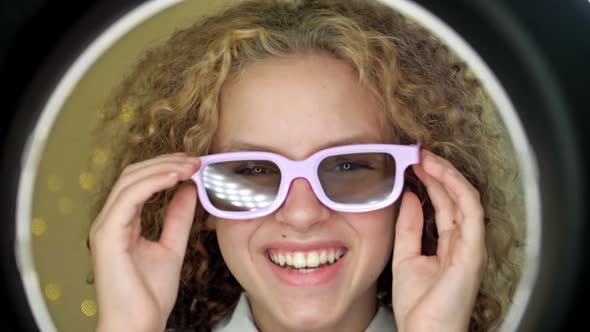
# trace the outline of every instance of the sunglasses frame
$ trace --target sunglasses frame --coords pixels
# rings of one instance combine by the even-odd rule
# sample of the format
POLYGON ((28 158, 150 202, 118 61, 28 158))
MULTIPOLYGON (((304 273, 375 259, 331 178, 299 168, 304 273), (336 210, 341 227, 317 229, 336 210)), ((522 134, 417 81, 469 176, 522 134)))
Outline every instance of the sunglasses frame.
POLYGON ((225 219, 250 219, 262 217, 271 214, 282 205, 286 198, 292 181, 298 178, 304 178, 309 182, 314 193, 320 202, 330 209, 342 212, 366 212, 381 209, 395 202, 399 197, 403 188, 405 170, 411 165, 419 163, 420 159, 420 145, 370 144, 357 144, 333 147, 318 151, 304 160, 292 160, 276 153, 251 151, 220 153, 200 157, 201 165, 199 169, 191 178, 196 185, 199 199, 204 209, 212 215, 225 219), (319 165, 324 159, 335 155, 350 154, 358 154, 360 153, 385 153, 390 155, 395 159, 396 171, 393 189, 386 198, 376 204, 346 204, 334 202, 327 197, 321 185, 317 172, 319 165), (225 211, 216 208, 209 199, 204 184, 204 171, 209 164, 221 162, 237 161, 240 160, 260 160, 271 161, 277 165, 281 173, 281 181, 274 201, 268 206, 252 211, 225 211))

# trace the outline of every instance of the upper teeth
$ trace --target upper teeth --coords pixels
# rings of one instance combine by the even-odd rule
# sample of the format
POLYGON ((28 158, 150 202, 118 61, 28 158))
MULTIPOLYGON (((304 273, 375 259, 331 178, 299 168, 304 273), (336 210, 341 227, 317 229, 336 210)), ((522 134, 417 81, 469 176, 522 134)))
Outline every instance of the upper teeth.
POLYGON ((314 268, 327 263, 333 263, 342 257, 344 253, 344 248, 339 249, 327 249, 315 251, 301 252, 270 252, 269 255, 270 259, 276 264, 283 266, 285 265, 294 267, 298 269, 303 268, 314 268))

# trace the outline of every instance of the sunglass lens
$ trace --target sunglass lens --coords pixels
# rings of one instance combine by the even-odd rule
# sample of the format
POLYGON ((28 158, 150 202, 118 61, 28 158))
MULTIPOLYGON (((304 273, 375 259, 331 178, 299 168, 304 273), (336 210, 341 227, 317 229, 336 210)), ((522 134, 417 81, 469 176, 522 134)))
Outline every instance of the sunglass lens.
POLYGON ((333 201, 337 203, 348 204, 374 204, 383 201, 392 191, 394 186, 396 171, 395 159, 391 155, 383 153, 361 153, 359 154, 348 154, 332 156, 325 158, 320 164, 318 170, 318 177, 326 195, 333 201))
POLYGON ((254 211, 267 207, 275 200, 281 181, 281 177, 280 170, 276 164, 270 161, 264 160, 241 160, 239 161, 220 162, 207 165, 203 172, 204 185, 209 199, 213 206, 222 211, 254 211))

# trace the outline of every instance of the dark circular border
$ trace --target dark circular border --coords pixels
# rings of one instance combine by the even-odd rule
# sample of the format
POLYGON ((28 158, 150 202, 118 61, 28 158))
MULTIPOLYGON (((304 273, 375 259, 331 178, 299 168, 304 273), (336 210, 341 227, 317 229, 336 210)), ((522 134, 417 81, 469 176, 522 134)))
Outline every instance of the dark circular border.
MULTIPOLYGON (((542 197, 543 226, 540 276, 519 331, 550 331, 574 326, 575 315, 579 313, 575 300, 588 272, 580 267, 587 249, 582 237, 587 233, 584 205, 587 194, 583 172, 587 163, 581 135, 588 129, 582 120, 582 111, 590 109, 583 91, 585 60, 590 58, 590 46, 583 36, 590 32, 590 3, 560 3, 557 8, 549 1, 537 1, 533 3, 501 1, 417 1, 450 25, 475 49, 494 72, 508 93, 518 112, 537 157, 542 197)), ((25 297, 14 256, 14 227, 16 199, 21 167, 20 162, 26 147, 26 139, 39 117, 41 109, 58 80, 75 58, 95 37, 115 20, 141 2, 126 0, 115 2, 79 1, 65 11, 58 5, 40 1, 28 1, 34 9, 4 42, 1 73, 5 84, 5 107, 0 127, 2 146, 2 172, 4 180, 1 208, 5 220, 0 247, 4 255, 0 272, 1 283, 6 289, 8 311, 3 311, 5 322, 12 322, 15 331, 37 331, 25 297)))

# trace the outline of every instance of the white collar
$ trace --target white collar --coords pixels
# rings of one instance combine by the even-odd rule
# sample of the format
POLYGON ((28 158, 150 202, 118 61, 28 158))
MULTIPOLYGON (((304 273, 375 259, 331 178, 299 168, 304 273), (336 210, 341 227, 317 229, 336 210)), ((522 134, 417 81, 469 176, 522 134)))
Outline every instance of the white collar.
MULTIPOLYGON (((241 294, 241 295, 237 305, 233 312, 215 325, 212 330, 212 332, 259 332, 254 324, 250 308, 249 301, 245 292, 241 294)), ((393 332, 397 331, 393 315, 393 313, 387 307, 381 306, 366 330, 363 332, 393 332)))

